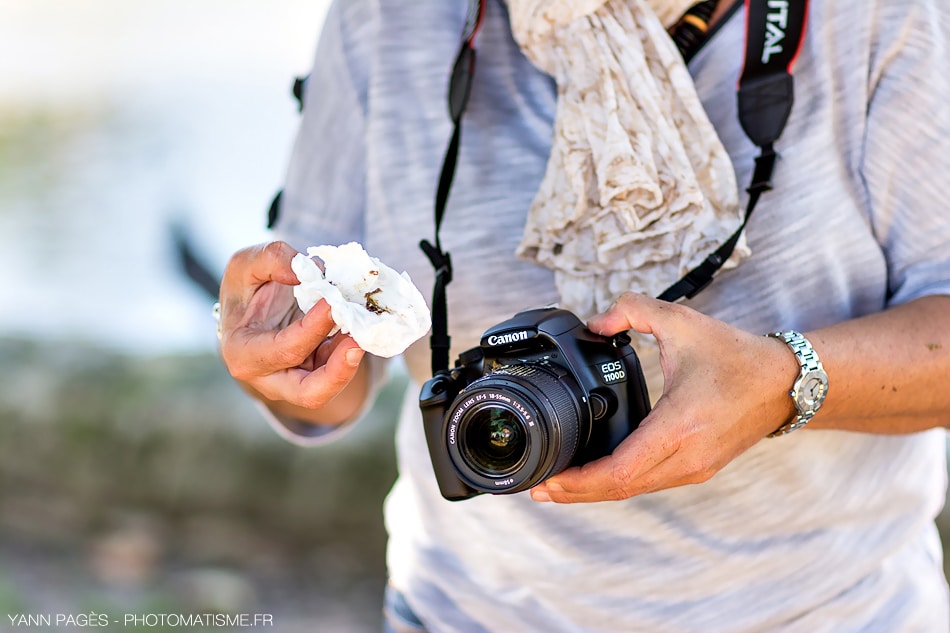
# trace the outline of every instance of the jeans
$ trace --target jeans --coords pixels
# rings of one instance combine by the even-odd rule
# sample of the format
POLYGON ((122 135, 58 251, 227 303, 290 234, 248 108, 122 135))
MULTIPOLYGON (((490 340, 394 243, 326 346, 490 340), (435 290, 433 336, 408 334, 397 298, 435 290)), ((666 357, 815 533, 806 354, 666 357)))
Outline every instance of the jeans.
POLYGON ((408 605, 403 594, 389 584, 385 592, 383 614, 384 612, 383 633, 426 633, 424 626, 408 605))

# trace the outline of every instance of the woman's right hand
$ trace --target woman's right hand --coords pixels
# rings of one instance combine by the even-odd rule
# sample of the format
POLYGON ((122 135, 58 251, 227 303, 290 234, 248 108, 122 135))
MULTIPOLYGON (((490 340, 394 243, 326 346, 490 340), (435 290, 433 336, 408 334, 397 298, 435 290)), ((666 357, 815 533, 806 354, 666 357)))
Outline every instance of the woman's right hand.
POLYGON ((297 307, 292 287, 299 283, 291 267, 291 260, 298 252, 285 242, 273 242, 241 250, 232 256, 223 276, 220 293, 220 313, 221 355, 230 373, 244 388, 267 404, 274 412, 317 423, 336 424, 346 421, 358 411, 366 394, 367 378, 359 379, 363 352, 349 336, 340 334, 328 336, 335 326, 326 301, 321 301, 305 314, 297 307), (338 398, 346 389, 347 397, 338 398))

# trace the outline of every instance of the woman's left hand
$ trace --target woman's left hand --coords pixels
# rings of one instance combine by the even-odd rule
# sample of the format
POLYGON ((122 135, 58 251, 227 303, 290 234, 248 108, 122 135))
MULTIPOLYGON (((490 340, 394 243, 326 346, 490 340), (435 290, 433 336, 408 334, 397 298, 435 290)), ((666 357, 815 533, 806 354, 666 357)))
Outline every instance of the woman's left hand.
POLYGON ((784 342, 757 334, 748 333, 686 307, 627 292, 608 311, 589 320, 590 330, 608 336, 627 330, 653 335, 658 343, 664 379, 663 394, 641 425, 608 456, 564 471, 532 489, 533 500, 565 503, 616 500, 667 488, 706 481, 743 452, 790 419, 795 411, 788 392, 800 368, 784 342))

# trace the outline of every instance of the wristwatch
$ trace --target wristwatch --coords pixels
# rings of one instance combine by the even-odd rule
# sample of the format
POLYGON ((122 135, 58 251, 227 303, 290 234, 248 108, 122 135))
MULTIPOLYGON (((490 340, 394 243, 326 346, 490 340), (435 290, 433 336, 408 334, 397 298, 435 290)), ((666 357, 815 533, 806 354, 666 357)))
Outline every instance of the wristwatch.
POLYGON ((789 393, 794 403, 798 413, 790 420, 771 433, 768 437, 782 436, 804 427, 819 410, 826 397, 828 389, 828 377, 816 352, 809 341, 801 333, 791 330, 768 333, 767 336, 783 340, 795 355, 801 367, 801 371, 789 393))

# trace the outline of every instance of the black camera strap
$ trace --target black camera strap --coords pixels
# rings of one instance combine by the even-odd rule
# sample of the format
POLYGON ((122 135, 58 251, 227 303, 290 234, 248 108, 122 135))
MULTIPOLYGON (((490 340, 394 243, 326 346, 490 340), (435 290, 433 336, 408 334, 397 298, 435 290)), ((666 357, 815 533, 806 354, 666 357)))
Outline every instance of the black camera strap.
MULTIPOLYGON (((745 62, 738 88, 738 106, 740 123, 747 136, 761 149, 748 190, 749 197, 743 222, 734 234, 702 263, 662 293, 659 298, 668 301, 694 296, 711 283, 715 274, 731 255, 762 193, 769 190, 776 157, 773 145, 783 131, 793 104, 793 81, 791 70, 804 38, 808 0, 744 0, 746 12, 746 35, 745 62)), ((431 369, 434 375, 448 371, 450 343, 448 332, 446 289, 452 278, 451 256, 441 248, 440 230, 457 163, 461 134, 461 120, 470 95, 475 67, 474 40, 484 18, 485 0, 471 0, 461 44, 455 60, 449 82, 448 99, 449 112, 454 128, 442 165, 435 201, 435 241, 421 240, 420 245, 436 271, 432 301, 431 369)))
POLYGON ((746 18, 745 61, 737 92, 739 122, 748 137, 760 150, 749 186, 746 190, 749 195, 742 223, 730 237, 701 263, 659 295, 659 299, 672 302, 684 297, 692 298, 711 283, 715 274, 732 254, 762 194, 772 188, 771 180, 777 155, 773 144, 780 137, 792 108, 794 99, 792 67, 804 40, 808 0, 745 0, 746 18))
POLYGON ((435 220, 434 244, 424 239, 419 244, 435 270, 435 277, 432 301, 431 369, 434 375, 449 370, 450 337, 448 333, 446 287, 452 281, 452 268, 450 255, 441 248, 440 229, 455 172, 460 144, 462 115, 467 105, 471 90, 476 58, 474 40, 482 23, 485 9, 483 0, 471 0, 461 44, 455 60, 449 82, 448 103, 450 117, 453 124, 453 132, 443 160, 434 206, 435 220))

